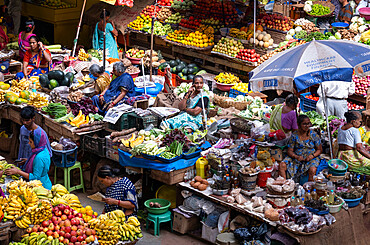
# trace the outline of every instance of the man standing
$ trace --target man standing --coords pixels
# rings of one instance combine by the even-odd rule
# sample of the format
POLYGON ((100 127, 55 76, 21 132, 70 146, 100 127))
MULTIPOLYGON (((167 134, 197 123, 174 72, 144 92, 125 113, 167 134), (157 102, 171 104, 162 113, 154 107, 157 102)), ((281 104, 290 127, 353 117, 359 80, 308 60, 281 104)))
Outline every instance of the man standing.
POLYGON ((317 112, 322 115, 325 115, 325 110, 323 98, 323 92, 326 98, 326 104, 327 108, 328 116, 333 115, 345 120, 344 113, 348 111, 347 99, 351 95, 355 93, 355 82, 332 81, 328 81, 320 84, 319 88, 317 92, 319 97, 320 97, 317 103, 316 108, 317 112))
POLYGON ((9 0, 8 8, 8 12, 11 17, 12 17, 13 21, 13 33, 14 35, 18 35, 20 26, 21 18, 22 0, 9 0))
MULTIPOLYGON (((43 129, 34 122, 35 120, 35 112, 34 108, 30 106, 25 106, 27 107, 22 108, 20 115, 21 117, 21 121, 23 125, 20 130, 20 139, 19 137, 20 143, 18 157, 18 159, 23 160, 22 162, 25 163, 25 160, 29 158, 32 154, 32 150, 30 145, 29 144, 29 135, 31 131, 35 131, 40 130, 44 133, 46 134, 43 129)), ((48 138, 47 139, 47 148, 51 158, 52 154, 51 147, 48 138)))
POLYGON ((350 5, 348 1, 349 0, 339 0, 342 5, 341 9, 340 10, 338 16, 338 20, 342 22, 344 22, 350 24, 353 13, 352 7, 350 5))

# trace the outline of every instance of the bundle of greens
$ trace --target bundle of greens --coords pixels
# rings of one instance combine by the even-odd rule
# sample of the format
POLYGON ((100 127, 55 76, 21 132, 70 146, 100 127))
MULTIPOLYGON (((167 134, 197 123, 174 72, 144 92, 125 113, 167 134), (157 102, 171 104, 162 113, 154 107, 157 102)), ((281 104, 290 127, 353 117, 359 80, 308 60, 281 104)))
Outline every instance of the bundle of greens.
POLYGON ((61 104, 62 103, 51 103, 47 106, 41 109, 53 118, 57 119, 63 117, 67 114, 67 110, 66 106, 61 104))

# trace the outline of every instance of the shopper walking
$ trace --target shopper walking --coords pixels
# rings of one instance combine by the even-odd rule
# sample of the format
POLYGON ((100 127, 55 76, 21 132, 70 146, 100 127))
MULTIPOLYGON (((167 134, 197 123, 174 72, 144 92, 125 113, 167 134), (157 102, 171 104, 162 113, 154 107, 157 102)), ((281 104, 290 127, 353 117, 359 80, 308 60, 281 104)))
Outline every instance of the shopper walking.
POLYGON ((13 33, 14 35, 18 35, 21 21, 21 20, 22 0, 9 0, 8 8, 8 12, 11 17, 12 15, 13 23, 13 33))

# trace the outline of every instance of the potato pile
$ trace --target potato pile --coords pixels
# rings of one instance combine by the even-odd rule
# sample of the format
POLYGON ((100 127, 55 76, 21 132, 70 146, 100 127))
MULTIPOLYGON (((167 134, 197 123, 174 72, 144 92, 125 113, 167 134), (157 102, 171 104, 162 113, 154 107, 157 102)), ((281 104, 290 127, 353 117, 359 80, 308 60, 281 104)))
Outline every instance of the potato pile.
POLYGON ((209 184, 208 181, 204 179, 199 176, 196 176, 194 179, 194 181, 191 181, 190 184, 193 188, 195 188, 201 191, 207 190, 206 189, 209 184))
POLYGON ((70 92, 70 93, 67 98, 69 100, 75 102, 79 102, 84 95, 82 92, 83 91, 78 90, 76 91, 74 91, 70 92))
POLYGON ((256 169, 249 166, 247 166, 239 170, 241 172, 239 173, 246 174, 252 174, 257 173, 257 170, 256 169))
POLYGON ((341 34, 341 39, 343 39, 352 40, 357 34, 358 33, 352 30, 345 29, 341 29, 337 31, 341 34))
POLYGON ((316 27, 314 23, 310 22, 302 25, 302 29, 307 31, 307 34, 310 34, 312 32, 318 32, 320 31, 319 28, 316 27))

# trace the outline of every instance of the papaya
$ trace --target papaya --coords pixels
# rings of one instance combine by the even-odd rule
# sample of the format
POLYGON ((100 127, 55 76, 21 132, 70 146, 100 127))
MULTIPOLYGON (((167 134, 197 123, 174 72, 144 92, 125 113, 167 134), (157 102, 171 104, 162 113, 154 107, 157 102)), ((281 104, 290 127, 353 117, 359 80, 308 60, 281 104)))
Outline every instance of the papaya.
POLYGON ((4 90, 8 90, 10 87, 10 85, 8 84, 3 83, 1 84, 0 85, 0 89, 4 90))
POLYGON ((22 98, 17 98, 15 102, 16 105, 19 105, 23 103, 27 103, 28 101, 22 98))
POLYGON ((30 96, 30 92, 28 90, 24 90, 20 92, 19 97, 22 99, 28 100, 30 96))
POLYGON ((9 102, 13 104, 17 101, 18 97, 16 96, 12 96, 8 97, 7 101, 8 99, 8 103, 9 102))
POLYGON ((8 99, 13 96, 18 97, 14 92, 8 92, 4 95, 4 99, 8 101, 10 101, 8 99))

